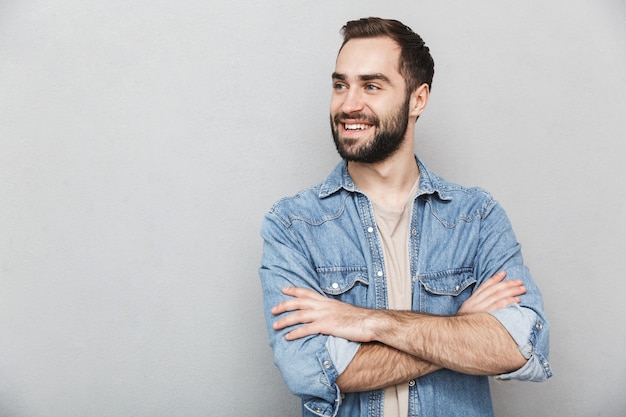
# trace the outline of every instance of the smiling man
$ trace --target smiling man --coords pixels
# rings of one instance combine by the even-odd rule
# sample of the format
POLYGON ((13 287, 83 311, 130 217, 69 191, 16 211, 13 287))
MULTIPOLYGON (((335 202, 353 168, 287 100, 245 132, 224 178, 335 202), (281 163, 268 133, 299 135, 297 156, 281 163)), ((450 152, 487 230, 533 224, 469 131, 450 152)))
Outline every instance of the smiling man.
POLYGON ((395 20, 371 18, 348 22, 343 29, 344 40, 332 76, 333 89, 330 112, 331 131, 342 161, 323 183, 276 203, 263 222, 264 251, 260 271, 268 329, 276 363, 291 391, 303 399, 303 416, 397 417, 442 415, 493 416, 488 378, 542 381, 552 375, 548 360, 548 328, 539 291, 523 263, 519 244, 503 209, 487 192, 450 183, 430 171, 414 153, 414 125, 428 103, 434 67, 428 47, 410 28, 395 20))

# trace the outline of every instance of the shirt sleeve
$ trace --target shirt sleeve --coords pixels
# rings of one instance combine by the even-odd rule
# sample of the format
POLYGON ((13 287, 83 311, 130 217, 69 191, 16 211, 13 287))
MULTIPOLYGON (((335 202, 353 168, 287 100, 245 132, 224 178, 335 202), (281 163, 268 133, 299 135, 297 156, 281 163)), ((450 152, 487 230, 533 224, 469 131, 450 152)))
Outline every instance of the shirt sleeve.
POLYGON ((507 374, 499 375, 498 379, 506 380, 510 379, 525 380, 540 382, 552 377, 552 372, 548 361, 549 351, 549 324, 544 312, 541 293, 523 260, 521 246, 517 240, 505 212, 499 204, 492 202, 485 213, 481 224, 479 248, 477 258, 477 268, 479 281, 483 282, 498 271, 506 271, 508 279, 518 279, 522 281, 526 292, 520 296, 520 302, 496 311, 491 314, 501 322, 516 342, 521 352, 527 359, 527 363, 520 369, 507 374))
POLYGON ((264 241, 262 261, 259 272, 263 294, 266 323, 275 363, 280 371, 287 386, 293 394, 301 398, 305 409, 314 415, 325 416, 336 416, 343 399, 336 383, 338 373, 327 347, 327 335, 312 335, 291 341, 286 340, 284 335, 294 327, 280 330, 273 329, 272 324, 281 317, 290 313, 275 316, 270 309, 278 303, 289 298, 280 291, 285 287, 292 286, 311 289, 323 294, 318 282, 316 273, 297 238, 288 225, 276 215, 269 213, 264 220, 261 232, 264 241))
POLYGON ((537 314, 532 309, 519 306, 518 304, 513 304, 505 308, 497 310, 491 313, 506 329, 515 341, 521 353, 527 360, 526 364, 519 369, 513 372, 496 376, 496 379, 503 380, 509 380, 513 379, 539 382, 549 378, 552 374, 549 364, 539 349, 534 346, 545 343, 547 346, 547 341, 543 342, 539 334, 547 330, 537 314))
POLYGON ((338 374, 341 375, 353 359, 360 347, 360 343, 333 336, 329 336, 326 342, 326 348, 338 374))

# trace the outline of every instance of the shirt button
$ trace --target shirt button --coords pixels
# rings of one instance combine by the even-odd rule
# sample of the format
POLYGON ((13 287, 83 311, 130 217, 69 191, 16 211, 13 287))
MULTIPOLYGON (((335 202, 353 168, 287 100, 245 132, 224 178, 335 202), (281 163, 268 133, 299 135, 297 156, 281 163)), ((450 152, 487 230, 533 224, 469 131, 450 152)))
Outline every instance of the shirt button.
POLYGON ((377 276, 382 277, 383 276, 383 272, 382 271, 378 271, 377 276))
POLYGON ((333 283, 332 286, 333 289, 337 289, 339 288, 339 284, 337 283, 333 283))
POLYGON ((322 412, 322 408, 321 407, 317 407, 316 410, 317 413, 321 413, 322 412))
POLYGON ((538 323, 537 322, 536 327, 538 330, 542 330, 543 327, 541 323, 538 323))
POLYGON ((417 235, 417 231, 416 229, 412 229, 411 233, 412 233, 413 236, 417 235))
POLYGON ((367 231, 370 233, 372 233, 374 229, 372 228, 374 227, 369 226, 371 227, 368 227, 367 231))
POLYGON ((330 361, 325 361, 323 362, 323 366, 325 369, 329 369, 331 366, 331 365, 330 361))
POLYGON ((459 291, 460 290, 460 286, 458 284, 455 288, 456 291, 459 291))
POLYGON ((410 387, 416 386, 415 385, 415 380, 410 380, 408 384, 410 387))

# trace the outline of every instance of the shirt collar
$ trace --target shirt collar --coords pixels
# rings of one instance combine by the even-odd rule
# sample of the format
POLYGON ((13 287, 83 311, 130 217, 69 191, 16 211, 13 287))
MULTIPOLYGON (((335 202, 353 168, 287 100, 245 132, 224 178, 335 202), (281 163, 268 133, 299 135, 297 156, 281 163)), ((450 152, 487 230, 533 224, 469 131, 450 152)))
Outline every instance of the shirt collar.
MULTIPOLYGON (((349 192, 355 192, 358 190, 348 172, 346 160, 339 163, 320 186, 319 197, 321 199, 325 198, 343 189, 349 192)), ((447 188, 441 178, 428 169, 424 163, 415 155, 416 162, 420 171, 420 182, 417 196, 425 194, 432 194, 437 193, 442 200, 450 200, 451 198, 447 192, 447 188)))

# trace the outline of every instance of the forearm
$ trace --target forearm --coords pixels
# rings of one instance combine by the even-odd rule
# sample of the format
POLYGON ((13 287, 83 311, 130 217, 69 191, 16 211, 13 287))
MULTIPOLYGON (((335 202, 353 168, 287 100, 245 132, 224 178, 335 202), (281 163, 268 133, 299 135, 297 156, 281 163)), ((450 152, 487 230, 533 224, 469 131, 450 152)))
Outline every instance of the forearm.
POLYGON ((402 383, 435 371, 441 367, 381 343, 373 342, 362 344, 359 350, 346 369, 337 380, 337 384, 342 392, 357 392, 378 389, 402 383))
POLYGON ((375 320, 370 321, 375 340, 430 363, 462 373, 477 375, 495 375, 513 371, 523 366, 526 361, 515 342, 498 320, 487 313, 482 313, 449 317, 432 316, 417 313, 379 310, 375 320))

